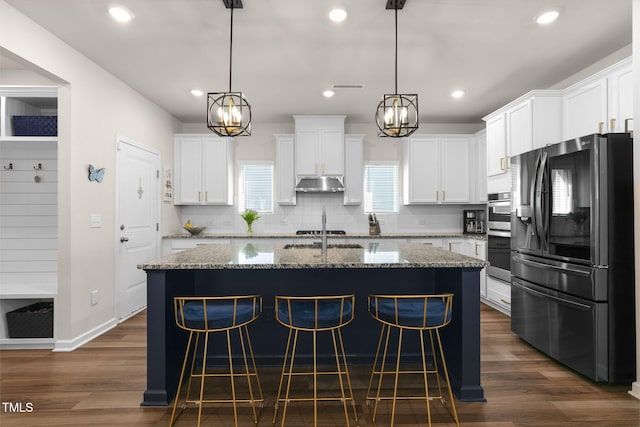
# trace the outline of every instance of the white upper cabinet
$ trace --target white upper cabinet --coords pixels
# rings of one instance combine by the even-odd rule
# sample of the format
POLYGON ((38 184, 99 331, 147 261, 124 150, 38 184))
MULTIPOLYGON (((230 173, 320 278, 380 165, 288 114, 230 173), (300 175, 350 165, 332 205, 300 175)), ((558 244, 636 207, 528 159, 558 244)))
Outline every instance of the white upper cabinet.
POLYGON ((594 133, 623 132, 625 128, 625 120, 633 118, 633 75, 631 58, 628 58, 572 86, 566 90, 563 107, 564 119, 564 126, 563 139, 570 139, 594 133))
POLYGON ((487 176, 493 176, 502 174, 510 170, 510 157, 538 148, 550 143, 560 142, 562 138, 562 91, 532 91, 510 103, 493 113, 485 117, 487 134, 487 176))
POLYGON ((276 142, 276 200, 279 205, 295 205, 296 203, 294 153, 294 134, 275 134, 276 142))
POLYGON ((477 167, 474 176, 476 181, 471 183, 475 191, 475 201, 483 203, 487 201, 487 155, 486 130, 478 132, 475 136, 475 150, 472 150, 473 154, 472 159, 477 159, 471 162, 477 167))
POLYGON ((345 167, 344 182, 345 188, 343 201, 344 205, 358 205, 362 203, 363 197, 363 176, 364 172, 363 155, 363 149, 364 135, 345 135, 345 167))
POLYGON ((294 119, 295 123, 295 160, 296 176, 316 176, 327 175, 340 176, 344 175, 344 128, 345 116, 306 116, 295 115, 294 119))
POLYGON ((506 172, 507 141, 506 136, 506 119, 505 114, 499 114, 486 120, 487 166, 487 176, 493 176, 501 174, 506 172))
POLYGON ((176 134, 174 138, 174 167, 175 171, 174 194, 174 205, 231 205, 233 200, 233 146, 231 138, 221 138, 209 135, 191 134, 176 134))
POLYGON ((404 192, 403 203, 408 204, 443 203, 466 203, 470 202, 469 145, 470 136, 450 135, 421 135, 410 137, 404 141, 403 152, 403 188, 404 192))

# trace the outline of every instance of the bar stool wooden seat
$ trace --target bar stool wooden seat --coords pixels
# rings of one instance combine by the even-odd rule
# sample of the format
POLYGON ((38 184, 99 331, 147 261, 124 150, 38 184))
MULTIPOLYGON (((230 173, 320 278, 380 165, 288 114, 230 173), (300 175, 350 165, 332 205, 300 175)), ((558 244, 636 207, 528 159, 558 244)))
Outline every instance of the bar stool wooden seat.
POLYGON ((377 350, 367 392, 367 406, 373 404, 372 419, 375 422, 378 405, 381 400, 392 400, 390 426, 394 426, 397 400, 425 400, 428 424, 431 427, 431 412, 430 401, 437 399, 446 407, 446 399, 442 391, 441 378, 444 379, 448 393, 449 406, 448 410, 458 427, 459 422, 452 393, 439 331, 451 321, 453 294, 441 294, 437 295, 369 295, 368 308, 371 316, 382 324, 377 350), (402 369, 401 360, 403 339, 405 331, 416 330, 420 338, 420 359, 421 369, 402 369), (425 393, 411 396, 398 394, 400 375, 421 375, 425 393), (392 349, 389 348, 391 329, 398 331, 398 342, 395 358, 395 366, 387 366, 387 357, 393 358, 392 349), (393 376, 393 391, 391 396, 388 391, 383 395, 383 379, 386 375, 393 376), (431 363, 427 364, 427 354, 425 350, 425 332, 428 332, 431 355, 431 363), (431 392, 429 386, 429 375, 435 382, 437 392, 431 392))
MULTIPOLYGON (((234 418, 236 427, 239 425, 237 407, 238 403, 250 403, 253 414, 252 424, 257 424, 264 400, 255 362, 247 325, 256 320, 262 311, 262 297, 256 295, 244 296, 198 297, 174 297, 175 320, 178 327, 189 332, 189 336, 169 426, 173 426, 177 418, 186 408, 189 403, 195 403, 198 407, 197 426, 201 424, 203 403, 224 403, 233 405, 234 418), (207 359, 209 347, 209 341, 211 333, 225 333, 228 364, 228 372, 207 372, 207 359), (231 398, 221 398, 209 399, 205 398, 205 379, 226 378, 230 380, 231 398), (242 366, 234 368, 233 357, 239 350, 232 351, 232 331, 237 332, 242 356, 242 366), (189 359, 191 360, 186 394, 179 414, 176 414, 189 359), (237 378, 247 379, 248 396, 239 399, 237 389, 237 378), (199 379, 198 389, 192 397, 192 381, 195 378, 199 379), (198 343, 203 336, 203 343, 198 343)), ((245 421, 241 425, 248 425, 245 421)))
POLYGON ((347 403, 350 400, 353 410, 353 416, 357 424, 357 414, 349 375, 341 329, 353 320, 355 295, 343 295, 341 296, 316 296, 310 297, 276 296, 275 303, 275 312, 277 321, 287 327, 289 331, 273 418, 273 425, 277 420, 279 405, 283 403, 281 426, 285 425, 288 403, 293 402, 313 402, 314 427, 318 426, 318 401, 342 401, 346 425, 350 425, 347 403), (311 332, 313 343, 313 364, 312 371, 295 369, 296 352, 299 342, 299 332, 311 332), (320 370, 318 366, 318 344, 317 340, 319 332, 330 332, 335 360, 335 370, 320 370), (312 376, 313 384, 313 397, 291 397, 291 391, 292 378, 306 377, 312 376), (318 396, 318 378, 322 375, 330 375, 337 376, 340 392, 339 396, 318 396))

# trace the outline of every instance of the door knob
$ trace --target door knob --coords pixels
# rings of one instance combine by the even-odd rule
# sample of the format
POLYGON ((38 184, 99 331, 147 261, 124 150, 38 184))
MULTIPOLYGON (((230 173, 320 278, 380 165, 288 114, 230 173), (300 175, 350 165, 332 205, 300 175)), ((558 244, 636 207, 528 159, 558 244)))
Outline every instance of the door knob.
POLYGON ((126 237, 121 237, 120 240, 120 242, 125 243, 123 242, 127 242, 130 240, 126 237))

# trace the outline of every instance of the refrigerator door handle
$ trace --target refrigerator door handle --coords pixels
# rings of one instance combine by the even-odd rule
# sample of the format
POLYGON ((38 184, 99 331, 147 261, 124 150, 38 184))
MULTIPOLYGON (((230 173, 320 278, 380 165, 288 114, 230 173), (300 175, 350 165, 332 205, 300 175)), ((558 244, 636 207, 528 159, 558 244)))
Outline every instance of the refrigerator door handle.
POLYGON ((532 294, 539 297, 553 300, 561 304, 563 304, 582 311, 589 311, 591 308, 591 306, 566 299, 562 298, 539 291, 520 283, 514 282, 513 284, 525 292, 532 294))
POLYGON ((546 165, 547 157, 547 152, 542 152, 540 156, 537 169, 534 183, 535 195, 535 203, 534 207, 535 211, 535 223, 536 231, 540 240, 543 251, 547 249, 547 244, 546 239, 542 205, 544 196, 543 193, 543 185, 546 165))
POLYGON ((590 271, 585 271, 567 267, 552 265, 554 264, 541 263, 524 258, 516 254, 517 255, 513 255, 513 260, 530 266, 543 269, 547 269, 554 270, 562 272, 569 272, 569 273, 586 277, 590 277, 591 275, 590 271))

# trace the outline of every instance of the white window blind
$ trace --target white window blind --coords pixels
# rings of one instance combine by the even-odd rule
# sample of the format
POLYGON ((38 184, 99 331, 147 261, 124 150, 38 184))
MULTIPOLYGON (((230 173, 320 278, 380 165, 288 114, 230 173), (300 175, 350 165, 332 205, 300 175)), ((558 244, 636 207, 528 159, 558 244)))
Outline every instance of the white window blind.
POLYGON ((364 170, 364 209, 365 213, 373 212, 377 213, 392 212, 398 212, 398 164, 366 164, 364 170))
POLYGON ((251 209, 261 213, 273 213, 273 170, 274 168, 272 163, 247 163, 240 165, 239 192, 239 211, 242 212, 247 209, 251 209))

